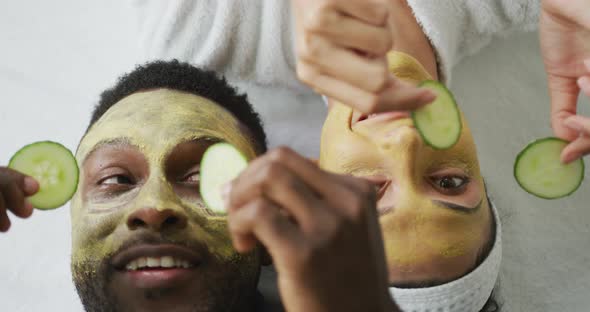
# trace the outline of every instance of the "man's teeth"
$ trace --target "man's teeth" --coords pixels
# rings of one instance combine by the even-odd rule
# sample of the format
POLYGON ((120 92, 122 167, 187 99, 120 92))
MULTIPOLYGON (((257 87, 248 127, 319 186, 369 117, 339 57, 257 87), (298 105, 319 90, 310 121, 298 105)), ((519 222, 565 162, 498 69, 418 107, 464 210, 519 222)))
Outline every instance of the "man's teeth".
POLYGON ((132 261, 126 265, 126 270, 135 270, 147 268, 189 268, 193 266, 187 261, 168 256, 163 257, 142 257, 132 261))

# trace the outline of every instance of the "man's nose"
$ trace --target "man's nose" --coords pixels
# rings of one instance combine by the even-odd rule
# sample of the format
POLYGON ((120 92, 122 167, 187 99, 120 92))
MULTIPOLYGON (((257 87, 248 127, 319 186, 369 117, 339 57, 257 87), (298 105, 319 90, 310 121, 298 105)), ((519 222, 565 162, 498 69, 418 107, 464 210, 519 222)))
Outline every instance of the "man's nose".
POLYGON ((178 211, 170 209, 159 210, 152 208, 142 208, 132 213, 128 218, 127 225, 130 230, 143 229, 150 229, 156 231, 160 231, 174 229, 184 229, 187 225, 187 218, 185 215, 178 211))

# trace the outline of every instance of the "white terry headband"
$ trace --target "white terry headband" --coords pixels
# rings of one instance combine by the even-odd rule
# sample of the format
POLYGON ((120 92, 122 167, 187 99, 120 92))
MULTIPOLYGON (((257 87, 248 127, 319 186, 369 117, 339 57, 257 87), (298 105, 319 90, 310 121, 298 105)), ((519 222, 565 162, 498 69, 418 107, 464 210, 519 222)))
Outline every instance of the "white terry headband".
POLYGON ((448 283, 432 287, 422 288, 400 288, 390 287, 390 293, 402 311, 413 312, 457 312, 461 311, 470 312, 477 312, 481 310, 489 299, 493 290, 499 273, 502 254, 501 227, 499 215, 495 205, 491 203, 492 212, 493 212, 496 225, 495 243, 487 257, 476 269, 464 276, 448 283))

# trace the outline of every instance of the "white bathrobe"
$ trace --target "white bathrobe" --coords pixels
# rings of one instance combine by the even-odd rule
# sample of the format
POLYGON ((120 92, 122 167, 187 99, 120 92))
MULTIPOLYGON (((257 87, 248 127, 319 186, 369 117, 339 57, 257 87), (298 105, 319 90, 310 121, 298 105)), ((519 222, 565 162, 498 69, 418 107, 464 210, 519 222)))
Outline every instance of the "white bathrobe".
MULTIPOLYGON (((139 41, 143 60, 164 59, 174 58, 223 73, 232 82, 248 93, 252 103, 263 119, 271 147, 278 145, 288 145, 307 156, 317 157, 319 149, 319 135, 325 116, 325 107, 320 97, 297 80, 295 69, 294 36, 289 0, 133 0, 139 16, 139 41)), ((463 59, 485 47, 494 37, 503 36, 516 32, 529 31, 536 29, 540 8, 540 0, 408 0, 416 18, 436 50, 438 64, 444 81, 449 85, 453 67, 463 59)), ((279 297, 273 284, 274 275, 272 271, 264 271, 262 278, 262 291, 270 297, 279 297)))
MULTIPOLYGON (((297 80, 295 68, 294 38, 289 0, 132 0, 138 12, 139 30, 138 37, 143 60, 174 58, 223 73, 231 81, 237 84, 250 95, 252 102, 264 121, 271 146, 288 145, 308 156, 318 156, 319 135, 325 112, 322 102, 318 96, 297 80)), ((453 66, 459 63, 462 58, 476 52, 490 42, 492 38, 516 31, 532 30, 536 27, 540 8, 540 0, 407 0, 416 17, 435 48, 443 79, 449 84, 453 66)))

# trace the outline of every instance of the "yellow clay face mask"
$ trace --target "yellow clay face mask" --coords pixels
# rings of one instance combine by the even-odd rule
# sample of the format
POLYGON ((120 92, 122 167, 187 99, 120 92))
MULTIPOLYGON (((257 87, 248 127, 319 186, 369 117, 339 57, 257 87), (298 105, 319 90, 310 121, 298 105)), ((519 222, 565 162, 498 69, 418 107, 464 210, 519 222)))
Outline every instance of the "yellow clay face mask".
MULTIPOLYGON (((108 110, 92 127, 82 141, 77 152, 77 157, 81 170, 80 188, 72 201, 73 259, 74 264, 93 259, 102 259, 112 254, 127 240, 133 236, 126 223, 130 214, 140 209, 173 210, 188 216, 188 230, 166 236, 173 241, 194 240, 205 246, 219 261, 244 261, 233 249, 227 231, 225 218, 214 215, 204 207, 203 202, 194 196, 183 196, 183 184, 177 183, 171 175, 168 158, 175 153, 175 149, 187 142, 202 142, 226 141, 237 147, 250 159, 255 157, 255 147, 235 117, 216 103, 192 94, 165 89, 157 89, 133 94, 123 99, 108 110), (113 195, 102 192, 94 175, 107 170, 110 165, 116 174, 120 171, 142 171, 144 178, 131 190, 113 195)), ((198 166, 200 155, 196 154, 193 163, 198 166)), ((118 178, 106 178, 107 183, 118 178)))
MULTIPOLYGON (((475 145, 466 121, 463 119, 464 128, 459 143, 447 150, 435 150, 424 144, 408 115, 403 113, 388 113, 367 117, 339 103, 333 104, 324 125, 321 141, 320 166, 329 171, 368 178, 375 183, 379 198, 378 204, 391 283, 397 285, 421 285, 441 283, 458 278, 473 269, 491 235, 491 216, 479 167, 475 145)), ((389 56, 390 69, 398 78, 417 83, 431 77, 412 56, 393 51, 389 56)))

